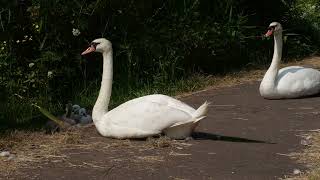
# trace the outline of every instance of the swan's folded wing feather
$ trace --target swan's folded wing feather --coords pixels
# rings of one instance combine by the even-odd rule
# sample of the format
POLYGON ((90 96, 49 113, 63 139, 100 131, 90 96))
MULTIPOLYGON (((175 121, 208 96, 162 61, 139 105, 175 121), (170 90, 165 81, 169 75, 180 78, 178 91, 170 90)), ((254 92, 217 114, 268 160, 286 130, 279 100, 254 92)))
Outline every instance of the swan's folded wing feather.
POLYGON ((320 77, 320 73, 318 70, 310 68, 306 68, 297 66, 291 66, 284 68, 280 69, 278 74, 277 81, 277 87, 278 93, 283 94, 293 95, 297 97, 316 93, 319 91, 320 77))
POLYGON ((116 126, 123 127, 138 129, 149 132, 158 132, 169 127, 185 123, 191 120, 192 116, 188 112, 181 110, 183 109, 173 107, 173 105, 167 102, 163 101, 158 101, 154 99, 147 99, 149 98, 141 99, 138 98, 123 104, 107 113, 106 115, 111 124, 116 126))
POLYGON ((136 99, 139 100, 144 101, 148 101, 160 104, 169 106, 175 109, 178 109, 187 113, 192 114, 196 110, 187 104, 181 101, 176 99, 169 96, 164 95, 160 94, 152 94, 154 95, 149 95, 138 98, 136 99))

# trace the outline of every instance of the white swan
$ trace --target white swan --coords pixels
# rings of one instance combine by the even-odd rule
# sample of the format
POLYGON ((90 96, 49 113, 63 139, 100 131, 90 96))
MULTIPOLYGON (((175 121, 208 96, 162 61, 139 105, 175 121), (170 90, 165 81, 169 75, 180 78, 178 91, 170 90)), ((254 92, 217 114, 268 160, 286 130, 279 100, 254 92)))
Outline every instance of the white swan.
POLYGON ((208 103, 205 103, 196 110, 184 103, 169 96, 157 94, 140 97, 129 101, 122 104, 108 112, 108 106, 111 94, 112 87, 113 65, 113 52, 111 42, 103 38, 101 38, 93 41, 88 49, 83 52, 82 55, 95 51, 103 54, 103 72, 101 86, 99 94, 93 109, 92 117, 95 125, 99 133, 103 136, 117 138, 121 139, 126 138, 142 138, 163 133, 172 138, 179 139, 189 137, 201 119, 205 118, 208 108, 208 103))
POLYGON ((261 96, 267 99, 273 99, 296 98, 303 97, 312 95, 316 94, 320 92, 320 71, 310 68, 306 68, 299 66, 291 66, 283 68, 279 70, 280 63, 282 54, 282 47, 283 43, 282 38, 282 27, 280 23, 276 22, 272 22, 269 26, 268 30, 265 36, 270 36, 274 33, 274 50, 272 62, 263 79, 261 83, 259 88, 261 96))

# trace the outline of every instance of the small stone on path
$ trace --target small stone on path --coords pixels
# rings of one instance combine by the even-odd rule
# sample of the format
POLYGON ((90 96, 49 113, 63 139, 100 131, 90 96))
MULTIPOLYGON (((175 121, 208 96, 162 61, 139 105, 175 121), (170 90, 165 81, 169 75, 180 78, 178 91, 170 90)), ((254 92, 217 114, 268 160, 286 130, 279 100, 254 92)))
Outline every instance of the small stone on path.
POLYGON ((13 154, 10 154, 7 160, 9 160, 10 161, 15 159, 17 157, 13 154))
POLYGON ((294 169, 293 172, 294 175, 300 175, 301 173, 302 172, 298 169, 294 169))
POLYGON ((300 143, 305 146, 309 145, 308 141, 304 139, 302 139, 300 143))

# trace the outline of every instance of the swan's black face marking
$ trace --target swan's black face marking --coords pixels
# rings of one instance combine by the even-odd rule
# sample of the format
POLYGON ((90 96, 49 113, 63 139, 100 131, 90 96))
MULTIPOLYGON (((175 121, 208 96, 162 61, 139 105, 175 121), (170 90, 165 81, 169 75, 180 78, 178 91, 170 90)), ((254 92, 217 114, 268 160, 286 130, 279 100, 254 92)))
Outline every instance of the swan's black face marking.
POLYGON ((270 26, 269 25, 268 30, 275 30, 275 29, 277 25, 272 25, 274 26, 270 26))
POLYGON ((264 36, 267 37, 268 37, 274 34, 275 35, 277 35, 282 32, 282 27, 280 23, 276 22, 272 22, 267 29, 268 29, 268 30, 264 36))
POLYGON ((96 46, 101 43, 93 42, 89 44, 91 45, 89 46, 93 46, 96 50, 96 46))

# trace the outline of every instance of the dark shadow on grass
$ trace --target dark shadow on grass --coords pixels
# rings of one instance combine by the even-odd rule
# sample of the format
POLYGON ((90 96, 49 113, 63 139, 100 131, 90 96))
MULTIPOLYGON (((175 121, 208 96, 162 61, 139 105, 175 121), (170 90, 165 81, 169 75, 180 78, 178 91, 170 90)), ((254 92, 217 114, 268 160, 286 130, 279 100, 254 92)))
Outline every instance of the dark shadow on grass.
POLYGON ((206 140, 221 141, 232 142, 249 143, 257 143, 272 144, 276 144, 276 143, 265 141, 260 140, 256 140, 244 138, 228 136, 226 136, 215 134, 208 133, 202 132, 194 132, 192 135, 192 136, 194 139, 195 140, 206 140))

